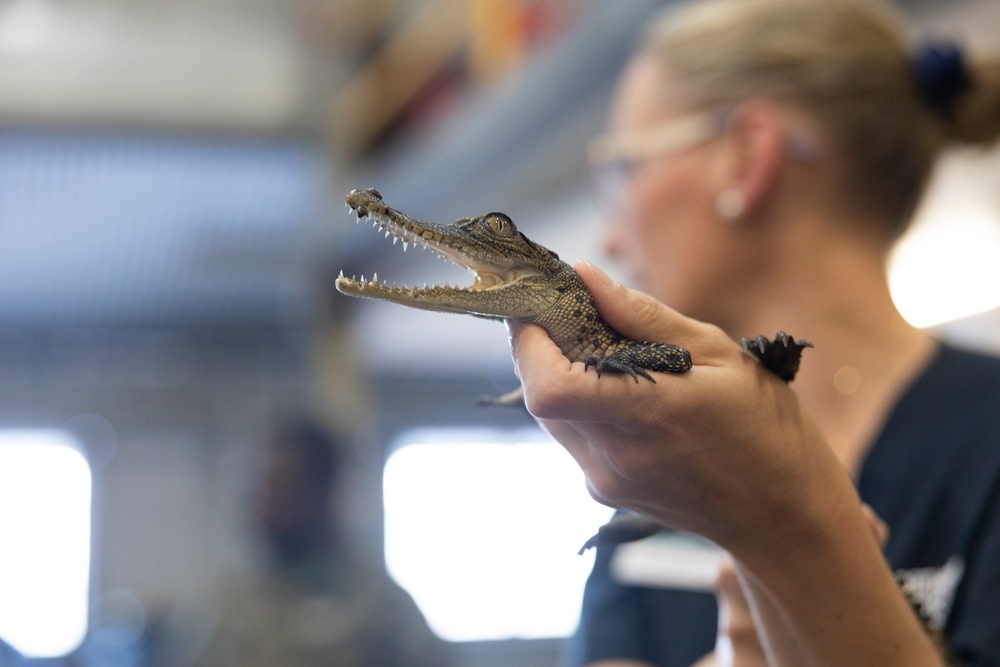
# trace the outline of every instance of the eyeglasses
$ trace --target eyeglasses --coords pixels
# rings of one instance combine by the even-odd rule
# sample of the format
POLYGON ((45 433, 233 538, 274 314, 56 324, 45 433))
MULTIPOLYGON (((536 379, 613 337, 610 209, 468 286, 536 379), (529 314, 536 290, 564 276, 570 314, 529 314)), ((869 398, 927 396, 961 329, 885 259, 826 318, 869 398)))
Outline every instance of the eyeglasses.
MULTIPOLYGON (((716 110, 698 113, 625 134, 604 134, 592 140, 587 149, 588 158, 594 178, 602 197, 613 203, 621 203, 629 177, 640 162, 653 157, 666 155, 690 148, 718 137, 723 133, 732 110, 716 110)), ((786 149, 789 155, 801 161, 810 162, 816 159, 820 152, 817 142, 809 136, 789 136, 786 141, 786 149)))
POLYGON ((719 136, 724 128, 725 118, 721 112, 714 111, 691 115, 626 134, 604 134, 592 140, 587 147, 588 159, 597 189, 605 200, 615 203, 622 201, 629 176, 637 164, 652 157, 666 155, 692 147, 719 136))
POLYGON ((715 112, 697 114, 660 124, 652 127, 621 135, 607 134, 599 136, 589 143, 587 153, 591 166, 598 169, 607 168, 616 169, 653 156, 667 154, 688 148, 718 136, 724 125, 722 114, 715 112))

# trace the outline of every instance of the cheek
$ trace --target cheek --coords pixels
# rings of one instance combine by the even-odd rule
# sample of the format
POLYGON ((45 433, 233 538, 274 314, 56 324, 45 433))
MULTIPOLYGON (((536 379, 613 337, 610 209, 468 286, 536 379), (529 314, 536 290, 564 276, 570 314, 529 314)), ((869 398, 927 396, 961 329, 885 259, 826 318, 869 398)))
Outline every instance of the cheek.
POLYGON ((699 183, 681 173, 668 174, 661 173, 659 178, 636 183, 633 214, 626 223, 635 255, 643 264, 639 269, 644 273, 650 292, 665 301, 677 296, 663 291, 675 292, 677 283, 684 283, 689 273, 697 268, 697 249, 707 241, 704 237, 712 221, 706 219, 706 208, 699 183))
POLYGON ((676 197, 672 191, 670 181, 650 177, 651 175, 643 173, 635 176, 627 195, 627 199, 619 217, 619 226, 625 242, 630 249, 633 257, 642 257, 661 247, 661 242, 671 234, 671 227, 675 226, 677 216, 670 214, 676 207, 676 197))
POLYGON ((733 286, 747 266, 740 243, 722 221, 717 218, 711 199, 695 184, 670 186, 664 182, 655 199, 648 199, 649 209, 632 219, 635 241, 633 259, 645 290, 661 301, 689 316, 708 321, 715 321, 726 313, 718 311, 730 300, 733 286))

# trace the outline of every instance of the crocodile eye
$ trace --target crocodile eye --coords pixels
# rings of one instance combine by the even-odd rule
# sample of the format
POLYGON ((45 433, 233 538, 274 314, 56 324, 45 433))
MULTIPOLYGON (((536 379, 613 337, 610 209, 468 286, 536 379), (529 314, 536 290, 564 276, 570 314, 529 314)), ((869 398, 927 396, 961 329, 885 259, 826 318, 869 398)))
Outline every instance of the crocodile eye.
POLYGON ((508 237, 512 235, 513 231, 513 224, 509 217, 501 213, 491 213, 486 216, 485 221, 493 232, 499 236, 508 237))

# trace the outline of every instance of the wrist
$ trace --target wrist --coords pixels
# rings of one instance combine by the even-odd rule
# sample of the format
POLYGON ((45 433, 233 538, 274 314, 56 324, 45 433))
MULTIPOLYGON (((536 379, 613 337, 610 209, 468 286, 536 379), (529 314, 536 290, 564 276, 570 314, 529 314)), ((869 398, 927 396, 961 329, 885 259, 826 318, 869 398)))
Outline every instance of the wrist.
POLYGON ((822 512, 804 511, 788 524, 795 532, 772 533, 734 557, 764 641, 773 655, 793 657, 779 660, 777 664, 807 664, 819 667, 848 664, 863 667, 904 664, 915 667, 939 667, 943 664, 895 581, 852 486, 839 492, 836 503, 824 503, 822 512))

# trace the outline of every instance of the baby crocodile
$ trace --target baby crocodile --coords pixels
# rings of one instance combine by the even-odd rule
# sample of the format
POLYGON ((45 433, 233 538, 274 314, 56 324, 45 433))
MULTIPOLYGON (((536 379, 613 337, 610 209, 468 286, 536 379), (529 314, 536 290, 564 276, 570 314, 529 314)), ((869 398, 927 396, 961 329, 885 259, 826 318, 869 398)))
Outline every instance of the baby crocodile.
POLYGON ((336 288, 346 295, 384 300, 426 310, 464 313, 499 319, 508 318, 541 325, 567 358, 584 363, 586 368, 593 366, 599 377, 603 371, 627 372, 637 383, 639 375, 655 383, 651 372, 683 373, 692 367, 690 352, 683 348, 669 343, 630 340, 611 328, 599 315, 591 295, 575 270, 555 253, 531 241, 519 231, 507 215, 496 212, 458 220, 451 224, 438 224, 419 221, 385 204, 377 189, 352 190, 345 200, 360 219, 369 218, 378 229, 403 242, 404 251, 411 242, 422 245, 475 274, 472 286, 463 288, 446 285, 420 288, 391 287, 374 276, 370 281, 348 278, 341 274, 336 281, 336 288))

